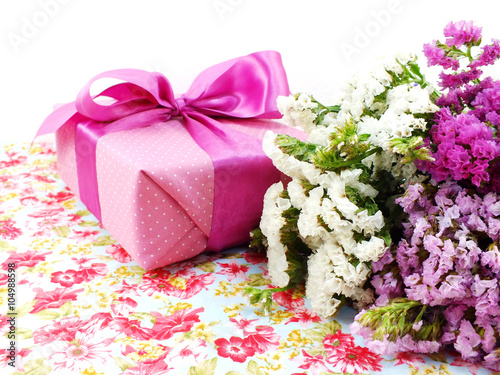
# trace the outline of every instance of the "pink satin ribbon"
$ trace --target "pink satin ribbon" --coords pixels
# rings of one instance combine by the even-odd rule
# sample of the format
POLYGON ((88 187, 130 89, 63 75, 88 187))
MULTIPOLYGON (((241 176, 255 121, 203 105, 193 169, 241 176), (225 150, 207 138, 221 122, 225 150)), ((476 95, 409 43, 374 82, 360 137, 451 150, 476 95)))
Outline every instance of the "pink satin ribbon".
POLYGON ((234 118, 258 118, 273 119, 281 117, 276 105, 278 95, 290 95, 288 83, 279 53, 272 51, 263 51, 227 61, 208 68, 198 75, 187 92, 176 99, 169 81, 161 74, 132 69, 115 70, 99 74, 86 84, 78 95, 76 101, 62 106, 49 115, 40 128, 36 136, 55 132, 70 119, 78 121, 75 134, 77 167, 80 197, 90 211, 101 221, 101 214, 97 185, 96 154, 97 143, 100 137, 113 132, 147 126, 170 119, 174 116, 182 116, 187 129, 195 141, 211 157, 214 167, 215 188, 211 230, 207 250, 220 250, 232 240, 227 237, 234 233, 236 245, 241 236, 239 228, 245 223, 245 216, 259 215, 259 205, 252 202, 244 202, 241 196, 251 196, 254 189, 262 191, 265 186, 255 186, 255 174, 268 173, 271 180, 279 181, 279 172, 269 168, 270 161, 261 151, 261 140, 241 133, 224 126, 216 120, 217 117, 234 118), (124 81, 108 88, 95 97, 90 96, 90 87, 97 79, 114 78, 124 81), (225 220, 227 213, 240 212, 241 220, 225 220), (111 98, 113 102, 109 105, 100 104, 94 100, 99 97, 111 98), (234 169, 235 164, 251 165, 250 170, 234 169))

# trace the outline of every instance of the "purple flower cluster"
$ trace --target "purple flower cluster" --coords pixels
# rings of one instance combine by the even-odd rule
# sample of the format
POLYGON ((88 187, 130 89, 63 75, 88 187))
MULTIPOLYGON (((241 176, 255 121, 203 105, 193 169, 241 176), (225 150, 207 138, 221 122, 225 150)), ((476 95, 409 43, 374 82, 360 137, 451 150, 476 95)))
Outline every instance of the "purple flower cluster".
POLYGON ((370 348, 385 354, 393 354, 400 351, 431 353, 451 344, 464 360, 481 364, 490 369, 500 372, 500 139, 498 135, 500 123, 500 81, 482 77, 480 67, 492 64, 500 58, 500 42, 495 40, 489 45, 481 47, 481 29, 470 22, 449 23, 444 30, 445 43, 435 41, 423 47, 429 66, 435 65, 452 70, 440 74, 442 92, 436 102, 441 109, 436 113, 424 144, 431 152, 434 161, 414 161, 417 167, 430 176, 428 182, 410 184, 404 195, 396 200, 405 213, 401 239, 393 238, 393 244, 380 260, 372 264, 371 284, 377 298, 374 305, 358 314, 350 330, 365 337, 370 348))
POLYGON ((500 57, 500 42, 495 39, 491 45, 482 46, 480 55, 473 57, 473 48, 479 48, 481 41, 481 28, 474 26, 472 22, 461 21, 457 23, 449 23, 445 29, 446 43, 435 42, 424 45, 424 52, 427 57, 429 65, 438 65, 446 69, 453 69, 453 73, 440 72, 441 86, 445 91, 435 103, 442 108, 435 116, 435 122, 426 141, 429 148, 433 150, 432 156, 435 162, 424 161, 416 163, 421 170, 429 173, 436 181, 444 181, 450 179, 472 185, 486 191, 500 192, 500 169, 497 165, 500 154, 500 142, 495 135, 500 124, 500 82, 489 78, 481 79, 482 72, 479 67, 492 64, 500 57), (459 72, 460 60, 468 60, 467 68, 459 72))
MULTIPOLYGON (((500 196, 492 192, 482 197, 452 181, 436 186, 419 184, 411 185, 407 193, 397 200, 408 215, 408 221, 404 223, 404 239, 373 266, 374 275, 371 282, 378 297, 376 306, 386 306, 399 297, 418 302, 428 310, 418 320, 409 322, 416 333, 423 326, 433 326, 440 331, 439 339, 427 340, 415 340, 411 334, 406 334, 390 344, 386 342, 386 347, 397 351, 420 348, 425 352, 435 351, 451 343, 465 360, 482 361, 485 366, 500 371, 500 315, 500 252, 498 246, 500 239, 500 196)), ((371 332, 366 326, 358 322, 354 327, 359 333, 371 338, 371 332)), ((373 341, 373 348, 381 345, 380 340, 373 341)))

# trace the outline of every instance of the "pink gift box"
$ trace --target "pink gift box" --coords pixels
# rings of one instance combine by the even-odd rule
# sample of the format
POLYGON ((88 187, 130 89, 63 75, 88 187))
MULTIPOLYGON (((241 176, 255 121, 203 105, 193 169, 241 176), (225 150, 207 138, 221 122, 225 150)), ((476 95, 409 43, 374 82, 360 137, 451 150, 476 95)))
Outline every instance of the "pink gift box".
POLYGON ((197 77, 187 94, 175 99, 165 78, 157 74, 131 70, 113 71, 96 77, 81 91, 76 101, 57 110, 45 121, 38 135, 55 131, 59 174, 72 191, 76 193, 110 233, 141 267, 148 270, 190 258, 206 250, 217 251, 247 243, 250 231, 259 225, 264 195, 268 187, 283 177, 262 151, 261 140, 267 130, 302 137, 303 133, 271 119, 281 117, 276 107, 277 95, 288 95, 289 91, 279 55, 271 50, 226 62, 209 68, 197 77), (102 105, 87 93, 92 81, 104 76, 129 80, 107 90, 102 96, 113 98, 112 105, 102 105))

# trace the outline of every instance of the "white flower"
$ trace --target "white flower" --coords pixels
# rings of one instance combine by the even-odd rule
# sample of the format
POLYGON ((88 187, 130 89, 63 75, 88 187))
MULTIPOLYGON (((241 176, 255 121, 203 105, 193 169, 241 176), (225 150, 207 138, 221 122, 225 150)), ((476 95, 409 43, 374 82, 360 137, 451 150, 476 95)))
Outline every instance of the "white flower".
POLYGON ((360 260, 364 262, 372 261, 376 261, 386 252, 387 248, 383 239, 378 237, 372 236, 369 241, 361 241, 357 246, 355 252, 356 257, 360 260))
POLYGON ((286 250, 281 242, 280 229, 286 224, 285 220, 282 216, 283 211, 290 207, 290 203, 279 196, 284 190, 283 184, 279 182, 272 185, 267 191, 264 197, 264 203, 263 212, 260 225, 263 235, 267 238, 268 246, 267 257, 268 255, 268 270, 273 283, 279 287, 283 287, 289 284, 289 275, 285 272, 288 268, 288 264, 286 256, 286 250))

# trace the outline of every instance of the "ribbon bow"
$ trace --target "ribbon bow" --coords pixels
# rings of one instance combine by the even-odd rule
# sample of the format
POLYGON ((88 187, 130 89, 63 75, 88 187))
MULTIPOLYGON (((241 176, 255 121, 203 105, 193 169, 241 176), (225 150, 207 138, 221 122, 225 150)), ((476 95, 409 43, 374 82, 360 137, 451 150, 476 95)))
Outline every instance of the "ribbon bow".
POLYGON ((224 178, 224 170, 234 166, 234 160, 245 157, 251 148, 261 147, 260 140, 231 129, 216 120, 217 117, 234 118, 258 118, 273 119, 281 117, 276 105, 276 98, 280 95, 289 95, 288 83, 279 53, 272 51, 263 51, 227 61, 210 67, 197 76, 186 93, 176 98, 169 82, 163 74, 133 69, 112 70, 98 75, 86 84, 79 93, 76 100, 57 109, 43 122, 36 136, 55 132, 71 119, 78 121, 74 139, 89 139, 85 147, 76 150, 77 168, 80 197, 90 211, 101 221, 101 216, 97 185, 96 158, 97 141, 100 137, 113 132, 147 126, 181 115, 188 131, 195 141, 210 157, 214 165, 215 188, 212 227, 207 248, 217 249, 221 239, 215 235, 223 225, 223 206, 234 205, 230 209, 237 210, 238 201, 229 199, 233 190, 242 189, 238 184, 218 183, 218 178, 224 178), (106 89, 95 97, 90 96, 91 84, 102 78, 112 78, 124 81, 106 89), (95 100, 102 97, 112 99, 111 104, 104 104, 95 100))

